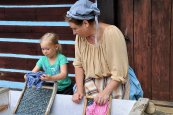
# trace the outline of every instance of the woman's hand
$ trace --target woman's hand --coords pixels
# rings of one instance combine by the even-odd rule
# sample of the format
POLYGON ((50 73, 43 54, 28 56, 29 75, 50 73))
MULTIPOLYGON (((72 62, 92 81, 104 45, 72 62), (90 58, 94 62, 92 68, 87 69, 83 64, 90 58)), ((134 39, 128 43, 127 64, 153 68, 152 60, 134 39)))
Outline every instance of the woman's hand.
POLYGON ((52 81, 52 77, 48 75, 44 74, 43 74, 40 79, 44 81, 52 81))
POLYGON ((76 103, 80 103, 80 102, 82 99, 84 95, 84 93, 80 92, 75 92, 77 93, 73 94, 72 99, 72 101, 76 103))
POLYGON ((100 92, 95 98, 94 96, 94 101, 97 103, 95 104, 104 105, 109 99, 110 94, 102 92, 100 92))
POLYGON ((109 99, 109 97, 112 93, 112 91, 117 89, 119 85, 119 82, 115 81, 116 80, 111 80, 103 91, 98 94, 94 99, 94 100, 97 104, 102 105, 106 103, 109 99))

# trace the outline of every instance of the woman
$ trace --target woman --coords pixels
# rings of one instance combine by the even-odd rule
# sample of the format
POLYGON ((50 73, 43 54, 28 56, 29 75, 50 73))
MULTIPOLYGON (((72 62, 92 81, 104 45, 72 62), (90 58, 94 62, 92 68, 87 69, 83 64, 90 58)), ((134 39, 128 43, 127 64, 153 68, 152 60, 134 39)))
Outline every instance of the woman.
POLYGON ((95 3, 93 3, 87 0, 80 0, 75 3, 70 9, 67 13, 66 20, 69 24, 73 31, 76 36, 75 49, 75 59, 73 63, 75 69, 77 90, 72 99, 74 102, 79 103, 84 95, 94 96, 94 100, 97 104, 101 105, 105 104, 108 100, 110 95, 111 97, 120 99, 124 98, 124 85, 128 78, 128 59, 126 45, 124 37, 120 30, 116 26, 107 24, 100 22, 98 24, 97 18, 100 12, 95 3))

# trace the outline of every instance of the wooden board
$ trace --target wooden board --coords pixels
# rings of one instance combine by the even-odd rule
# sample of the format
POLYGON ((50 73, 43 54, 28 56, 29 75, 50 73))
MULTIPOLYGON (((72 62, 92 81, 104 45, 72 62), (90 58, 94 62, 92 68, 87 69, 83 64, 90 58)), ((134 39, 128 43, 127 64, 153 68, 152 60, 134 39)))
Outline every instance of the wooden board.
MULTIPOLYGON (((47 31, 43 32, 45 31, 41 32, 10 32, 10 29, 8 32, 8 30, 4 32, 1 32, 0 34, 0 38, 11 38, 26 39, 40 39, 42 35, 43 36, 46 32, 47 31)), ((62 34, 57 32, 57 33, 59 36, 60 40, 75 40, 75 36, 70 33, 71 34, 66 33, 68 34, 63 34, 62 32, 62 34)), ((54 32, 51 30, 49 30, 49 32, 54 32)))
MULTIPOLYGON (((170 53, 171 51, 170 56, 170 66, 171 64, 170 69, 170 101, 173 101, 173 70, 172 72, 173 68, 173 44, 172 46, 173 42, 173 22, 172 24, 173 21, 173 7, 171 12, 172 13, 171 16, 171 37, 170 41, 171 39, 170 44, 170 53)), ((172 5, 172 8, 173 6, 173 1, 171 5, 172 5)))
MULTIPOLYGON (((30 55, 39 56, 43 55, 41 50, 39 42, 38 44, 36 43, 27 43, 11 42, 0 42, 0 47, 1 51, 0 53, 6 53, 15 54, 19 54, 30 55)), ((63 44, 61 45, 62 47, 62 53, 67 57, 74 57, 74 45, 63 44)))
POLYGON ((115 14, 117 15, 117 25, 125 36, 126 37, 126 41, 127 45, 128 55, 129 63, 131 67, 134 67, 134 53, 133 49, 134 45, 134 39, 133 26, 134 24, 133 19, 134 21, 133 13, 133 9, 134 5, 133 4, 133 0, 120 0, 116 2, 117 6, 116 4, 117 9, 116 7, 117 10, 115 14), (128 20, 127 18, 128 16, 128 20))
POLYGON ((64 20, 64 17, 66 13, 69 9, 69 7, 61 7, 59 8, 4 8, 4 16, 0 19, 2 20, 6 20, 13 21, 17 20, 18 21, 60 21, 64 20))
POLYGON ((6 1, 0 1, 1 6, 2 4, 7 5, 32 5, 36 4, 34 5, 45 4, 43 5, 50 4, 63 4, 67 3, 71 4, 75 2, 77 0, 59 0, 61 1, 57 0, 59 1, 55 0, 43 0, 45 1, 41 0, 37 0, 37 2, 34 0, 25 1, 21 0, 12 0, 14 1, 8 0, 4 0, 6 1))
POLYGON ((57 84, 58 83, 54 82, 53 86, 50 86, 51 88, 42 87, 41 89, 37 89, 27 88, 27 86, 25 82, 25 86, 19 99, 16 107, 14 110, 14 114, 27 114, 36 113, 40 114, 49 115, 51 107, 53 103, 54 99, 56 95, 57 89, 57 84), (45 93, 43 96, 44 91, 45 93), (50 97, 49 95, 50 93, 50 97))
MULTIPOLYGON (((71 34, 72 36, 72 32, 71 28, 70 28, 67 26, 31 26, 33 25, 29 26, 23 26, 25 25, 21 26, 15 26, 11 25, 13 26, 0 26, 0 33, 7 33, 5 32, 11 33, 15 33, 13 32, 18 33, 24 33, 22 32, 27 33, 43 33, 40 37, 44 34, 48 32, 53 32, 59 35, 60 34, 71 34)), ((38 39, 37 37, 36 39, 38 39)))
POLYGON ((171 0, 152 0, 152 4, 154 4, 152 7, 152 99, 163 100, 169 100, 169 95, 170 85, 169 81, 170 81, 169 77, 171 76, 169 75, 170 69, 170 28, 171 20, 170 22, 171 14, 171 0))
POLYGON ((143 89, 144 93, 144 97, 151 97, 152 92, 151 87, 151 49, 151 14, 151 0, 134 0, 134 69, 139 79, 143 89))

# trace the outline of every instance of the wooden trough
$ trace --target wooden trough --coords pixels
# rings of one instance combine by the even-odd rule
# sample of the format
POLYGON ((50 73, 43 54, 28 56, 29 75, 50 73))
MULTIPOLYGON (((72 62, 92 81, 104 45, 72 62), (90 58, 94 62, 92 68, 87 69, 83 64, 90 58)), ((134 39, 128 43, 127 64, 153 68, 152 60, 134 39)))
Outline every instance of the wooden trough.
MULTIPOLYGON (((164 101, 150 100, 146 98, 142 98, 137 101, 127 100, 112 99, 112 101, 110 115, 173 115, 173 103, 164 101)), ((53 100, 49 102, 49 104, 52 103, 52 108, 49 106, 47 110, 44 111, 48 112, 44 114, 59 115, 68 115, 73 113, 75 115, 82 115, 85 107, 84 100, 79 104, 76 104, 71 101, 71 95, 64 95, 56 94, 54 101, 53 100)), ((13 115, 12 111, 13 112, 16 112, 20 104, 22 98, 24 94, 24 90, 22 91, 11 90, 4 88, 0 88, 0 107, 4 106, 4 107, 1 112, 0 110, 0 115, 13 115)))

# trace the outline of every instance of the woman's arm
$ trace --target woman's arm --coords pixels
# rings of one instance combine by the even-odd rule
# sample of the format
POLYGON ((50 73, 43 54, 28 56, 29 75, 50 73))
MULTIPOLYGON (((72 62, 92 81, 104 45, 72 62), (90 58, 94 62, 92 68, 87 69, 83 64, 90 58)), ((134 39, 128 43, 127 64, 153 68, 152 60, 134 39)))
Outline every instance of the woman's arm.
POLYGON ((84 86, 83 82, 84 78, 84 73, 83 68, 79 67, 75 67, 75 76, 76 74, 75 78, 77 87, 77 92, 82 92, 83 94, 84 90, 84 86))
POLYGON ((73 95, 72 100, 76 103, 80 103, 80 102, 84 95, 84 87, 83 83, 84 77, 84 73, 83 68, 79 67, 75 67, 75 76, 76 74, 75 78, 77 87, 77 90, 75 94, 73 95))
POLYGON ((54 81, 61 80, 65 78, 66 78, 67 74, 67 64, 63 64, 60 68, 60 73, 52 76, 46 75, 45 74, 42 78, 41 76, 41 80, 48 81, 54 81))

